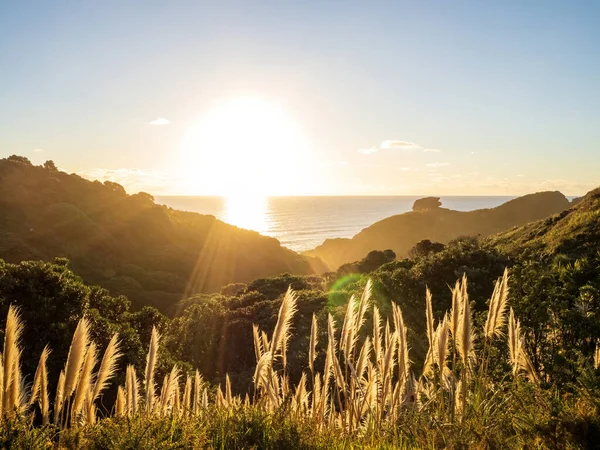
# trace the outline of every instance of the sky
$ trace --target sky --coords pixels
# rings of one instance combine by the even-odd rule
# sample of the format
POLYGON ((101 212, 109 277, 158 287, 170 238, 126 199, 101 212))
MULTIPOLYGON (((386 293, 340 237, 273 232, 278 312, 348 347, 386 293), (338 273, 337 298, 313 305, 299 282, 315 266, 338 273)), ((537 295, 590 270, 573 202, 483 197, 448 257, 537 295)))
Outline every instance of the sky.
POLYGON ((264 1, 47 1, 0 1, 0 157, 19 153, 38 165, 51 158, 60 169, 89 178, 119 182, 131 193, 143 191, 158 195, 397 195, 517 195, 544 190, 559 190, 568 195, 580 195, 600 184, 600 1, 396 1, 392 2, 264 1))

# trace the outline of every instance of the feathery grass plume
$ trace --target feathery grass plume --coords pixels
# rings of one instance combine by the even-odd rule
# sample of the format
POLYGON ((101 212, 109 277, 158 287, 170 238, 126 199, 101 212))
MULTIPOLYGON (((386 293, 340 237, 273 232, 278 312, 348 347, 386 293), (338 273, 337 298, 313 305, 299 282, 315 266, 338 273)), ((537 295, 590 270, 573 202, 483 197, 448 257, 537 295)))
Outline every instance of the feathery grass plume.
POLYGON ((394 325, 397 333, 398 353, 398 361, 399 375, 403 381, 407 378, 410 371, 410 363, 408 355, 408 351, 407 330, 404 324, 401 308, 395 304, 393 304, 393 313, 394 325))
POLYGON ((100 366, 96 375, 96 381, 93 388, 91 401, 92 403, 98 398, 100 394, 106 387, 109 381, 114 375, 116 371, 117 361, 121 357, 120 346, 118 339, 118 335, 114 334, 109 342, 102 359, 100 366))
POLYGON ((228 373, 226 373, 225 385, 226 389, 225 398, 226 401, 228 406, 231 406, 233 402, 232 390, 231 385, 230 379, 228 373))
POLYGON ((600 367, 600 347, 597 341, 594 354, 594 368, 597 369, 600 367))
POLYGON ((172 399, 172 412, 174 416, 178 416, 181 414, 181 410, 180 389, 179 383, 176 383, 175 385, 173 394, 172 399))
POLYGON ((96 348, 96 344, 92 342, 87 349, 78 382, 76 388, 75 396, 71 410, 71 421, 72 425, 77 423, 79 413, 82 410, 84 401, 88 394, 92 388, 92 372, 96 362, 97 353, 96 348))
POLYGON ((145 379, 144 379, 146 394, 146 411, 149 412, 153 410, 155 399, 155 393, 154 372, 157 359, 160 336, 155 327, 153 326, 148 354, 147 354, 145 374, 145 379))
POLYGON ((58 425, 59 418, 64 402, 65 380, 65 373, 63 369, 60 373, 59 378, 57 383, 57 387, 55 396, 54 409, 54 423, 58 425))
POLYGON ((520 339, 519 338, 520 331, 520 327, 519 323, 515 319, 514 312, 512 308, 510 308, 509 318, 508 333, 508 340, 509 356, 510 362, 512 366, 512 372, 514 378, 519 370, 520 339))
POLYGON ((346 392, 346 385, 344 377, 339 360, 336 354, 336 350, 333 346, 331 349, 332 358, 332 362, 334 377, 338 388, 342 390, 342 392, 346 392))
POLYGON ((192 411, 191 404, 192 396, 191 398, 192 392, 192 378, 187 374, 184 390, 182 404, 183 402, 183 412, 184 416, 190 415, 192 411))
POLYGON ((266 351, 261 357, 256 366, 253 378, 253 381, 257 390, 266 389, 269 383, 269 372, 271 371, 272 363, 273 358, 270 351, 266 351))
POLYGON ((20 371, 20 354, 19 341, 23 330, 23 326, 18 308, 10 305, 8 311, 5 330, 3 356, 3 366, 4 370, 3 385, 3 410, 7 417, 12 417, 15 412, 15 408, 20 409, 19 401, 21 380, 20 371))
POLYGON ((51 351, 48 345, 46 345, 41 355, 34 379, 34 386, 30 404, 33 404, 37 399, 39 404, 42 417, 42 424, 46 426, 49 422, 49 409, 50 405, 49 401, 48 386, 47 359, 51 351), (35 387, 39 384, 39 387, 35 387))
POLYGON ((316 348, 318 341, 318 326, 316 316, 313 312, 312 318, 311 331, 310 335, 309 348, 309 366, 311 373, 314 377, 314 362, 316 358, 317 353, 316 352, 316 348))
POLYGON ((65 377, 64 396, 63 400, 68 399, 74 392, 79 380, 82 365, 83 365, 87 348, 89 344, 89 321, 84 317, 79 321, 73 336, 67 359, 65 366, 65 377))
POLYGON ((209 405, 208 394, 208 390, 206 387, 203 389, 202 396, 202 407, 204 410, 208 409, 209 405))
POLYGON ((179 385, 180 371, 177 365, 174 365, 168 377, 164 401, 161 405, 162 414, 166 415, 170 406, 172 406, 174 399, 176 393, 177 393, 179 385))
POLYGON ((130 416, 134 413, 132 412, 133 406, 133 381, 131 378, 131 371, 130 369, 131 365, 128 365, 126 369, 126 373, 124 393, 125 397, 125 413, 130 416))
MULTIPOLYGON (((45 381, 47 384, 47 359, 51 351, 48 345, 46 345, 43 350, 40 356, 39 362, 34 376, 34 380, 29 401, 29 405, 33 405, 44 393, 42 390, 42 383, 45 381)), ((47 395, 47 385, 45 394, 47 395)))
POLYGON ((427 332, 427 336, 430 348, 434 347, 433 346, 434 326, 434 322, 432 308, 432 295, 428 287, 426 287, 426 312, 427 332))
POLYGON ((343 322, 339 346, 345 357, 346 362, 350 361, 352 351, 355 333, 355 326, 356 304, 355 297, 351 296, 349 300, 343 322))
POLYGON ((118 417, 123 416, 125 413, 125 403, 126 403, 124 390, 123 390, 122 386, 119 386, 117 392, 117 397, 115 407, 115 415, 118 417))
POLYGON ((280 350, 283 354, 287 349, 283 348, 290 330, 292 318, 297 310, 296 301, 297 303, 297 298, 296 293, 292 290, 290 285, 284 297, 279 310, 277 323, 273 332, 270 351, 273 356, 280 350))
POLYGON ((513 309, 510 308, 508 332, 508 338, 509 356, 512 368, 513 377, 516 377, 521 371, 525 372, 528 379, 533 382, 538 382, 538 378, 532 363, 524 347, 523 339, 521 333, 520 325, 519 321, 515 318, 513 309))
POLYGON ((194 383, 193 406, 193 411, 196 416, 199 412, 201 401, 201 396, 200 392, 202 384, 203 384, 202 379, 197 369, 194 376, 194 383))
POLYGON ((457 344, 458 344, 458 350, 464 365, 467 367, 470 365, 470 361, 474 353, 474 337, 470 305, 466 291, 466 276, 464 276, 461 286, 461 291, 459 295, 461 296, 462 311, 460 315, 457 344))
POLYGON ((220 384, 219 386, 218 384, 215 399, 215 404, 219 410, 226 408, 224 397, 220 384))
POLYGON ((161 388, 157 406, 159 415, 164 415, 168 405, 169 386, 169 382, 170 374, 166 374, 163 379, 163 382, 161 388))
POLYGON ((489 311, 484 330, 484 337, 489 338, 502 335, 502 330, 506 321, 506 311, 509 291, 508 284, 508 270, 505 268, 502 278, 496 281, 495 287, 490 302, 489 311))
POLYGON ((361 297, 358 308, 358 313, 356 317, 355 328, 355 333, 359 333, 360 330, 364 324, 365 320, 365 315, 367 310, 370 303, 370 299, 372 295, 372 282, 369 277, 366 284, 361 297))
POLYGON ((253 325, 253 337, 255 356, 257 362, 259 361, 262 355, 264 350, 261 339, 260 338, 259 329, 258 325, 254 324, 253 325))
POLYGON ((302 413, 306 412, 306 402, 308 396, 306 386, 306 374, 304 371, 296 388, 296 391, 294 396, 294 400, 296 407, 296 411, 302 413))
POLYGON ((426 328, 429 347, 426 355, 422 375, 427 378, 432 372, 434 361, 435 346, 434 331, 434 322, 432 308, 432 296, 430 291, 428 287, 426 287, 426 322, 427 328, 426 328))
POLYGON ((139 384, 135 370, 135 369, 132 365, 128 365, 126 369, 126 386, 125 390, 126 400, 126 410, 129 415, 134 415, 137 413, 139 402, 139 384))
POLYGON ((357 360, 356 369, 356 376, 358 380, 362 380, 363 377, 368 364, 370 360, 371 352, 371 344, 369 336, 367 336, 363 344, 359 353, 359 356, 357 360))
POLYGON ((381 336, 381 320, 378 308, 374 305, 373 312, 373 347, 375 360, 378 365, 381 360, 382 354, 381 345, 382 347, 381 336))
POLYGON ((453 343, 454 350, 457 351, 457 346, 459 325, 462 309, 462 297, 460 294, 460 286, 459 281, 456 281, 455 287, 452 290, 452 305, 450 315, 450 331, 452 335, 453 343))
POLYGON ((321 375, 317 372, 315 375, 315 380, 313 385, 312 400, 312 406, 311 406, 313 418, 315 418, 317 413, 319 409, 320 402, 321 386, 321 375))
POLYGON ((266 332, 262 331, 261 330, 261 335, 260 335, 262 343, 263 353, 270 348, 270 343, 267 335, 266 332))
POLYGON ((538 383, 539 381, 538 377, 532 362, 528 355, 526 351, 523 343, 521 343, 520 364, 527 377, 531 382, 538 383))
POLYGON ((498 278, 495 283, 493 292, 489 302, 488 313, 486 321, 484 328, 484 337, 489 338, 493 335, 492 330, 494 326, 495 320, 495 315, 497 308, 498 298, 499 300, 500 286, 501 282, 498 278))
MULTIPOLYGON (((383 411, 383 406, 391 400, 387 397, 391 394, 391 384, 395 363, 395 354, 396 344, 398 337, 398 330, 395 330, 387 341, 383 359, 383 363, 381 371, 383 392, 382 395, 382 413, 383 411)), ((389 326, 385 328, 389 328, 389 326)))
POLYGON ((440 376, 443 376, 446 368, 446 359, 448 352, 448 335, 449 333, 448 318, 449 317, 445 316, 443 321, 439 323, 437 329, 436 334, 437 352, 437 361, 438 367, 440 371, 440 376))

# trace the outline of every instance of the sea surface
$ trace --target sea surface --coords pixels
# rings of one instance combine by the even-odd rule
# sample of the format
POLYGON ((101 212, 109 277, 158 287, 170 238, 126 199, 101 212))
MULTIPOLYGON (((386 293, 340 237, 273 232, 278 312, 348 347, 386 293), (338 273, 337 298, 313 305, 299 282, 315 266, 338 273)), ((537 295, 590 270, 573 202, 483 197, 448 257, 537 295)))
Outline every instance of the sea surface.
MULTIPOLYGON (((368 196, 356 197, 346 196, 330 197, 326 196, 312 197, 272 197, 260 199, 190 196, 156 196, 156 202, 176 209, 212 215, 223 221, 239 227, 255 230, 262 234, 276 238, 285 246, 296 251, 302 251, 314 248, 330 238, 350 238, 368 226, 387 217, 412 210, 413 203, 424 196, 368 196)), ((441 196, 442 207, 462 211, 495 207, 515 197, 497 196, 441 196)))

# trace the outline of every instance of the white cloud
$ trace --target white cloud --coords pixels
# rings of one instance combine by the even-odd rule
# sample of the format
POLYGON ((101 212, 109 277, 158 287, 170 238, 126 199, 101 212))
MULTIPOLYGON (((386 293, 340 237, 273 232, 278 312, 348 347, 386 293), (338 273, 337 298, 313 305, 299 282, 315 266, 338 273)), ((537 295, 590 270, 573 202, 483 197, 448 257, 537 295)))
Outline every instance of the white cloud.
POLYGON ((380 145, 380 149, 413 149, 422 148, 422 147, 412 142, 403 141, 395 140, 384 140, 380 145))
POLYGON ((40 148, 37 148, 33 150, 35 153, 39 153, 44 151, 44 150, 40 148))
POLYGON ((475 155, 479 153, 476 151, 471 151, 470 153, 471 155, 475 155))
POLYGON ((160 117, 159 117, 154 120, 148 123, 151 125, 160 126, 169 125, 170 123, 170 121, 168 119, 160 117))
POLYGON ((383 140, 378 146, 374 146, 370 148, 359 149, 359 152, 363 154, 373 154, 381 150, 420 150, 424 152, 431 152, 438 153, 441 151, 438 149, 432 149, 426 148, 420 145, 413 142, 396 140, 383 140))
POLYGON ((448 166, 451 164, 447 162, 434 162, 432 163, 427 163, 426 166, 428 167, 435 168, 448 166))

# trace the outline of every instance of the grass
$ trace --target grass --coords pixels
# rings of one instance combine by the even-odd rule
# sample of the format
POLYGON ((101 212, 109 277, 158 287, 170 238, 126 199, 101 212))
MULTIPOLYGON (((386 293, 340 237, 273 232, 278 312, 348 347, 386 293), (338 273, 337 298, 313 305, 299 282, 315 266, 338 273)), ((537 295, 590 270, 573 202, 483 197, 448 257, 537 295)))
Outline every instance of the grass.
POLYGON ((233 393, 227 376, 225 386, 217 386, 214 395, 199 373, 184 374, 176 365, 157 386, 154 374, 161 336, 153 329, 142 382, 132 366, 127 366, 124 385, 118 387, 117 401, 108 417, 98 417, 95 404, 114 376, 120 354, 118 336, 112 337, 98 366, 98 350, 89 337, 89 324, 84 317, 75 331, 66 364, 58 382, 52 415, 50 411, 46 364, 50 349, 44 349, 32 388, 22 382, 19 335, 23 327, 16 308, 9 309, 2 362, 2 399, 0 443, 5 448, 84 448, 99 449, 156 448, 252 448, 269 449, 368 448, 580 448, 597 432, 600 403, 594 369, 574 397, 541 389, 525 346, 520 324, 507 304, 508 272, 496 282, 484 328, 477 330, 472 317, 466 276, 454 284, 452 308, 436 325, 432 312, 430 292, 426 292, 424 317, 429 345, 423 372, 418 378, 412 369, 408 334, 400 307, 393 305, 391 317, 384 319, 371 301, 372 285, 368 282, 361 297, 350 299, 340 328, 330 314, 327 323, 327 342, 318 343, 317 320, 312 320, 307 367, 297 385, 290 384, 286 371, 287 351, 297 299, 290 288, 283 300, 272 336, 254 326, 253 332, 256 360, 253 395, 242 398, 233 393), (509 356, 502 361, 492 361, 492 348, 503 345, 509 356), (490 373, 489 368, 508 361, 510 368, 501 378, 490 373), (320 352, 326 353, 323 368, 314 365, 320 352), (366 314, 372 314, 373 329, 365 330, 366 314), (34 419, 41 416, 41 426, 34 426, 34 419))

